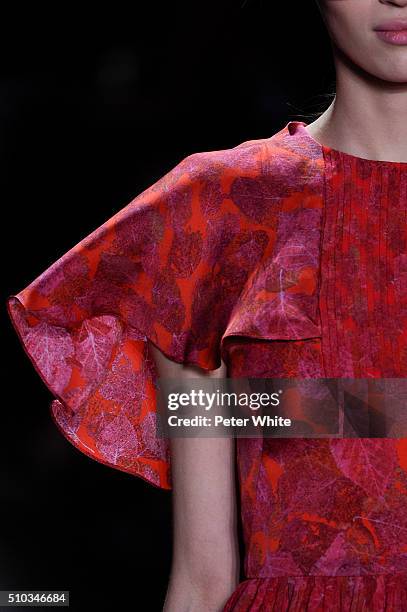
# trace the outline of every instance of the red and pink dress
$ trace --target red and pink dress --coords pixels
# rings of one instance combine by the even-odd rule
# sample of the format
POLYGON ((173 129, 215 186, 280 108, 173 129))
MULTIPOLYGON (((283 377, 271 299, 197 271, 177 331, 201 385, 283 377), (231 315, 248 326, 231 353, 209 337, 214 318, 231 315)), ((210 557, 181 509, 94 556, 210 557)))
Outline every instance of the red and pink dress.
MULTIPOLYGON (((25 289, 8 300, 8 312, 26 352, 53 395, 51 415, 64 436, 81 451, 100 462, 142 478, 160 488, 171 489, 171 461, 168 440, 156 437, 156 370, 146 342, 151 341, 174 361, 212 370, 227 362, 228 377, 365 378, 407 378, 407 163, 363 159, 319 144, 309 133, 304 122, 292 121, 270 138, 247 141, 227 150, 192 153, 49 267, 25 289)), ((304 611, 401 612, 407 610, 407 439, 403 438, 237 438, 236 457, 245 548, 244 567, 245 578, 227 600, 224 611, 304 611)))

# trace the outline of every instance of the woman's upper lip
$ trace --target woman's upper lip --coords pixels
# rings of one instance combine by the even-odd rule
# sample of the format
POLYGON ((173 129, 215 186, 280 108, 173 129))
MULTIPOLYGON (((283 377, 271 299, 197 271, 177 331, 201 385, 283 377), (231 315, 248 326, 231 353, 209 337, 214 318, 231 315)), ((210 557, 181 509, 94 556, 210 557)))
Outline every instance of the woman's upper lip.
POLYGON ((407 20, 393 20, 395 21, 390 21, 384 22, 375 27, 374 30, 379 31, 398 31, 407 30, 407 20))

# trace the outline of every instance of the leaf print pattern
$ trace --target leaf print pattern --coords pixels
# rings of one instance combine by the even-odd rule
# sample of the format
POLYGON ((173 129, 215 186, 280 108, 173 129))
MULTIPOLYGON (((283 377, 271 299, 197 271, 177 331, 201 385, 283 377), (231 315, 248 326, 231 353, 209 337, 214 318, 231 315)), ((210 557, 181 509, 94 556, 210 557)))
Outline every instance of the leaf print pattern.
MULTIPOLYGON (((247 577, 231 595, 224 608, 225 612, 253 610, 362 611, 404 611, 407 607, 407 440, 387 439, 265 439, 259 454, 255 483, 248 481, 243 461, 239 459, 240 479, 249 483, 241 489, 242 522, 245 526, 245 573, 247 577), (267 491, 268 509, 264 506, 262 491, 267 491)), ((406 253, 407 164, 372 162, 364 163, 319 145, 306 133, 302 122, 290 122, 286 135, 277 139, 284 149, 289 135, 307 151, 307 158, 314 159, 314 151, 325 162, 325 187, 315 188, 315 194, 325 193, 322 221, 306 226, 295 236, 295 217, 284 215, 279 224, 273 262, 285 262, 277 245, 297 245, 310 255, 308 271, 315 272, 309 295, 318 294, 318 309, 309 309, 304 299, 295 301, 296 314, 293 307, 285 311, 297 321, 301 318, 318 325, 319 335, 308 339, 291 337, 288 342, 264 342, 264 325, 255 329, 256 344, 240 337, 229 346, 229 376, 294 377, 406 377, 407 320, 406 316, 407 282, 400 269, 406 253)), ((297 289, 299 276, 295 274, 295 250, 287 250, 294 257, 281 281, 284 299, 290 294, 290 278, 297 289)), ((266 288, 272 296, 278 293, 278 266, 270 265, 266 288)), ((237 439, 238 458, 248 454, 249 440, 237 439)), ((253 304, 248 290, 244 295, 247 318, 252 320, 253 304)), ((316 174, 309 172, 302 179, 315 187, 316 174)), ((255 297, 261 294, 255 278, 251 288, 255 297)), ((271 321, 270 313, 264 311, 260 321, 271 321)), ((268 309, 272 310, 273 301, 267 300, 268 309)), ((318 201, 308 192, 314 205, 318 201)))
MULTIPOLYGON (((156 366, 148 351, 148 339, 174 361, 212 370, 227 362, 229 377, 291 377, 308 379, 330 377, 407 377, 407 163, 365 161, 320 145, 309 135, 303 122, 291 122, 269 139, 246 141, 231 149, 191 154, 74 247, 7 303, 10 318, 26 352, 53 395, 50 413, 57 427, 74 446, 97 461, 142 478, 163 489, 171 489, 171 460, 168 442, 156 435, 156 366)), ((235 447, 244 545, 244 579, 224 605, 224 612, 253 610, 364 612, 403 612, 407 607, 407 439, 283 439, 239 438, 235 447)))
POLYGON ((68 361, 73 355, 74 347, 71 336, 62 329, 55 327, 50 327, 43 323, 40 323, 34 327, 27 328, 26 339, 27 347, 31 354, 34 361, 44 377, 54 385, 57 393, 66 385, 69 380, 69 371, 66 365, 68 361))
POLYGON ((338 440, 331 439, 330 442, 330 451, 342 473, 365 490, 367 494, 373 497, 379 497, 384 494, 387 487, 391 481, 392 476, 397 465, 395 449, 387 444, 387 439, 358 439, 340 440, 338 445, 338 440))
POLYGON ((116 334, 115 326, 108 325, 107 318, 99 317, 84 321, 77 334, 74 340, 76 361, 82 365, 81 374, 90 385, 93 381, 98 381, 105 371, 108 360, 110 356, 112 343, 116 334))

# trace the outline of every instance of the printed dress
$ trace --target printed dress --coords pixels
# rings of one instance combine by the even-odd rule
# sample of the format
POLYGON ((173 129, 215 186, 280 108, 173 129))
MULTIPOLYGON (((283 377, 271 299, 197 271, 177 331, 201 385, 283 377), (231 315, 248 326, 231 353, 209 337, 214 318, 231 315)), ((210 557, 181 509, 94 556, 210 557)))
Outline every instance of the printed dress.
MULTIPOLYGON (((362 159, 319 144, 309 133, 304 122, 292 121, 270 138, 246 141, 230 149, 190 154, 96 230, 81 241, 8 302, 8 312, 26 352, 53 395, 50 414, 62 433, 82 452, 100 462, 142 478, 155 486, 171 490, 171 461, 168 440, 156 436, 156 370, 148 348, 148 339, 176 362, 212 370, 227 362, 228 377, 367 378, 407 378, 407 163, 362 159)), ((243 562, 245 578, 228 599, 223 611, 304 611, 401 612, 407 609, 407 438, 304 439, 300 438, 237 438, 236 459, 245 553, 243 562)))

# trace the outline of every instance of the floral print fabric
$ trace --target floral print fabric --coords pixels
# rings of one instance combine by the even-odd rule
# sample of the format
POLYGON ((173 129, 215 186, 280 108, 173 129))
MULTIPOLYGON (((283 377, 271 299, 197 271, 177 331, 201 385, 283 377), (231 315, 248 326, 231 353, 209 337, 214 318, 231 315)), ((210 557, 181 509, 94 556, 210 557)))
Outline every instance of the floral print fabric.
MULTIPOLYGON (((407 163, 367 161, 324 147, 311 138, 303 122, 291 122, 271 138, 244 142, 234 148, 190 155, 52 265, 20 293, 8 299, 9 315, 28 355, 54 396, 50 412, 63 434, 82 452, 110 466, 139 476, 156 486, 171 489, 171 461, 167 441, 156 436, 155 368, 146 344, 149 339, 174 361, 215 370, 224 358, 230 377, 406 377, 407 367, 407 299, 406 194, 407 163)), ((333 610, 402 610, 406 600, 407 562, 407 440, 256 439, 237 439, 237 457, 245 548, 244 566, 246 578, 226 604, 225 610, 333 610)))

